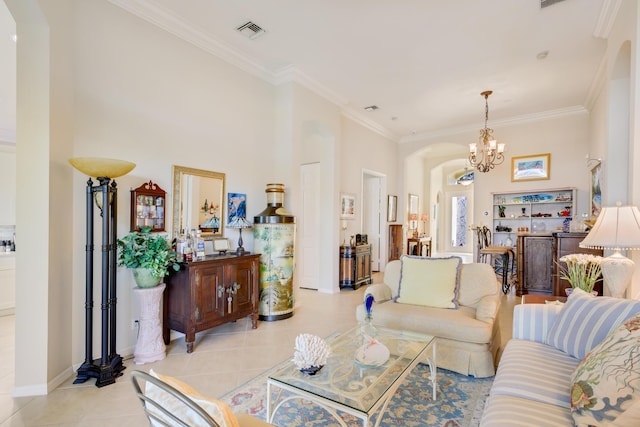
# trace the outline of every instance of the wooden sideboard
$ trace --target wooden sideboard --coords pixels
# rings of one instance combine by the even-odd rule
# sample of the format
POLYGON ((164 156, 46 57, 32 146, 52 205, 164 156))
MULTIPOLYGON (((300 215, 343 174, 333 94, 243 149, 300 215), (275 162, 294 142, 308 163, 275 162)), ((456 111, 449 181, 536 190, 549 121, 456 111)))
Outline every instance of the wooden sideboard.
MULTIPOLYGON (((527 233, 518 235, 518 283, 517 294, 522 295, 531 293, 535 294, 552 295, 562 297, 566 296, 564 289, 570 287, 567 281, 559 278, 558 263, 560 258, 565 255, 575 253, 584 253, 598 255, 602 255, 604 251, 580 248, 579 243, 586 237, 587 233, 576 233, 554 232, 550 234, 541 234, 527 233)), ((598 282, 594 288, 602 296, 602 282, 598 282)))
MULTIPOLYGON (((589 234, 585 232, 572 232, 570 233, 558 232, 553 233, 554 241, 554 295, 561 296, 566 296, 565 289, 571 287, 568 281, 559 277, 558 264, 560 258, 565 255, 577 253, 582 253, 603 256, 603 250, 580 248, 579 243, 589 234)), ((599 295, 603 295, 603 286, 601 280, 593 287, 599 295)))
POLYGON ((518 234, 517 254, 518 276, 517 294, 520 295, 530 293, 553 295, 553 238, 550 234, 546 235, 539 235, 533 234, 518 234))
POLYGON ((166 280, 167 287, 164 298, 163 323, 163 336, 165 344, 169 344, 171 329, 184 333, 188 353, 192 352, 196 333, 247 316, 251 316, 253 329, 257 328, 258 312, 258 304, 259 254, 245 254, 243 255, 209 255, 203 260, 181 264, 181 271, 171 273, 166 280))
POLYGON ((356 290, 361 284, 370 284, 372 279, 371 272, 371 245, 342 246, 340 248, 340 260, 339 283, 340 290, 344 287, 351 287, 356 290))

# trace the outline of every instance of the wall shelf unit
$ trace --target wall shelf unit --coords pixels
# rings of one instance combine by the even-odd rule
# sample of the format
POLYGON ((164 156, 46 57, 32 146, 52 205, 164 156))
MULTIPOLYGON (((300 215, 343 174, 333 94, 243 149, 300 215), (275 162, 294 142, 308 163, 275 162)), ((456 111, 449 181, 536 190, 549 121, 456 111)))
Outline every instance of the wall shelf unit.
POLYGON ((492 193, 493 203, 493 212, 492 229, 494 245, 506 245, 507 239, 515 242, 518 233, 547 234, 558 231, 569 231, 569 225, 575 214, 576 198, 576 188, 564 188, 528 191, 492 193))

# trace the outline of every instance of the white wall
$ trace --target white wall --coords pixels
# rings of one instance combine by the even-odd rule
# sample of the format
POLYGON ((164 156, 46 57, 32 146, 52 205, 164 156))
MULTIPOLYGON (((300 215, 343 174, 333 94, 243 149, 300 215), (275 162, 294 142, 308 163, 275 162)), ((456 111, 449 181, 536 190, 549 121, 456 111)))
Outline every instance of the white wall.
MULTIPOLYGON (((128 160, 138 164, 131 173, 118 179, 118 236, 126 234, 129 228, 129 190, 151 179, 167 192, 167 212, 171 212, 173 164, 226 173, 226 192, 246 193, 248 217, 260 213, 266 205, 265 184, 278 181, 286 185, 285 205, 294 215, 298 212, 300 146, 306 138, 315 138, 309 129, 321 129, 334 146, 325 151, 324 192, 328 236, 323 244, 321 282, 326 292, 337 291, 339 237, 338 194, 342 187, 359 188, 360 179, 350 183, 341 177, 342 149, 347 146, 362 154, 353 163, 358 170, 365 168, 396 175, 394 144, 342 117, 339 107, 295 83, 286 83, 276 87, 227 63, 102 0, 6 0, 24 38, 18 46, 19 74, 18 147, 17 151, 18 187, 25 190, 18 197, 18 231, 23 252, 40 255, 17 259, 16 374, 16 395, 41 394, 65 380, 84 359, 85 188, 87 177, 72 169, 66 159, 77 156, 109 157, 128 160), (372 141, 380 153, 367 148, 372 141)), ((137 315, 137 303, 132 294, 133 281, 128 270, 118 269, 118 325, 116 349, 122 356, 131 354, 136 339, 129 323, 137 315)), ((250 232, 242 236, 249 251, 254 243, 250 232)), ((225 229, 224 234, 235 244, 238 233, 225 229)), ((94 339, 94 356, 99 356, 99 338, 94 339)))

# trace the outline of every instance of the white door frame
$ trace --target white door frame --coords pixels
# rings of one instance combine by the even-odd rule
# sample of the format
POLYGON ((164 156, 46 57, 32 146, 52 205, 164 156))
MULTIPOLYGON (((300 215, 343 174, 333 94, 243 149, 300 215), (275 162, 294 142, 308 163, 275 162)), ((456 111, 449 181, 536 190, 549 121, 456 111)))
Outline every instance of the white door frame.
POLYGON ((388 235, 388 231, 386 226, 386 197, 386 175, 372 170, 362 169, 361 190, 362 198, 360 211, 361 215, 362 232, 368 234, 368 240, 372 247, 372 254, 371 258, 372 266, 372 271, 383 271, 386 264, 385 260, 388 259, 387 249, 388 235), (377 191, 371 191, 369 187, 364 182, 373 178, 376 178, 378 182, 377 191), (377 203, 369 200, 372 197, 378 198, 377 203), (373 219, 373 223, 369 222, 373 219))

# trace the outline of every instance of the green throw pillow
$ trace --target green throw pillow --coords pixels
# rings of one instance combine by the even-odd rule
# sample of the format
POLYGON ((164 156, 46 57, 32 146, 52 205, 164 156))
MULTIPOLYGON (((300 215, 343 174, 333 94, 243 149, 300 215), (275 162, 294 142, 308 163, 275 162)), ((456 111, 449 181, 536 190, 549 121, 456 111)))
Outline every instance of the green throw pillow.
POLYGON ((636 314, 606 336, 578 365, 572 375, 571 400, 572 415, 577 426, 596 425, 603 425, 614 421, 619 416, 640 402, 640 314, 636 314))
POLYGON ((457 257, 439 258, 428 258, 414 257, 403 255, 401 259, 401 273, 399 291, 395 301, 399 303, 418 305, 440 308, 458 308, 457 302, 461 264, 461 258, 457 257))

